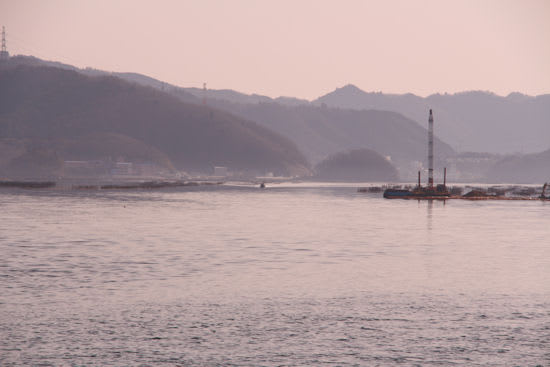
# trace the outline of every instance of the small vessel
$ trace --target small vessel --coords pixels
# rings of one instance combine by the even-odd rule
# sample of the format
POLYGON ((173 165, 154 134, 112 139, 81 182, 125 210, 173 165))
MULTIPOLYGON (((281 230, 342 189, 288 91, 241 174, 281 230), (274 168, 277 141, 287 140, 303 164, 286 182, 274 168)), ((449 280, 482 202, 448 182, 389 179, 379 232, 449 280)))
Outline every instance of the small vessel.
POLYGON ((385 190, 383 194, 384 198, 393 199, 397 198, 406 199, 445 199, 450 197, 451 195, 444 184, 442 186, 441 184, 434 187, 424 187, 418 186, 412 190, 400 189, 389 189, 385 190))

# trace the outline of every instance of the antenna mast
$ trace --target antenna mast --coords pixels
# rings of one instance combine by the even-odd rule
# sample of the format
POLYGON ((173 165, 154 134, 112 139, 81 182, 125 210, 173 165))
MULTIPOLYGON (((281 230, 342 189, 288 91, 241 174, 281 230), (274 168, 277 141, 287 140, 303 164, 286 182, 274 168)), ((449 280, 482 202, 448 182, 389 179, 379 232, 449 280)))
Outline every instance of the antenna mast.
POLYGON ((429 173, 428 182, 428 186, 433 189, 433 133, 433 116, 432 111, 430 108, 429 115, 429 119, 428 140, 428 162, 429 166, 428 175, 429 173))

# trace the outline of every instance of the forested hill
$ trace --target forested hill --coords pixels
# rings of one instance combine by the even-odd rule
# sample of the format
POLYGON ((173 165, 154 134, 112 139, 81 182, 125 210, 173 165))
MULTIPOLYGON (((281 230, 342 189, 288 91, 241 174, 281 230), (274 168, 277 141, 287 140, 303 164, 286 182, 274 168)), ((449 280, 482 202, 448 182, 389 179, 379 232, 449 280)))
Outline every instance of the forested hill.
POLYGON ((374 151, 369 149, 357 149, 349 151, 340 152, 330 156, 318 164, 315 168, 315 178, 323 180, 334 181, 368 182, 369 181, 385 182, 398 180, 398 173, 395 167, 382 156, 374 151))
MULTIPOLYGON (((416 177, 419 162, 423 162, 427 167, 427 131, 417 123, 395 112, 372 110, 353 110, 306 105, 290 106, 272 102, 266 103, 243 104, 220 100, 211 100, 208 102, 219 108, 251 120, 288 137, 296 143, 312 163, 316 164, 331 155, 339 152, 364 148, 371 149, 384 156, 390 157, 392 163, 399 169, 401 177, 416 177)), ((442 167, 444 160, 456 153, 449 145, 437 138, 435 139, 436 165, 442 167)))
POLYGON ((512 93, 505 97, 482 91, 471 91, 452 94, 434 94, 424 98, 411 94, 390 94, 366 92, 353 85, 346 85, 311 102, 316 105, 360 110, 377 109, 394 111, 418 122, 423 126, 427 126, 426 110, 434 109, 436 129, 438 136, 459 151, 487 152, 505 154, 521 152, 526 153, 540 152, 549 148, 550 124, 550 95, 529 96, 518 93, 512 93))
POLYGON ((226 166, 233 170, 254 173, 272 172, 283 175, 306 175, 310 173, 308 162, 293 142, 277 133, 242 118, 214 108, 185 102, 178 98, 162 91, 128 82, 112 76, 89 76, 70 70, 51 67, 39 67, 18 64, 14 62, 4 62, 0 67, 0 138, 4 142, 24 141, 26 145, 38 142, 63 155, 61 159, 73 159, 77 158, 102 159, 106 154, 124 156, 128 159, 163 161, 164 165, 190 171, 210 172, 215 165, 226 166), (102 146, 97 134, 108 134, 110 146, 102 146), (76 153, 67 147, 89 146, 89 151, 76 153), (95 144, 89 144, 90 139, 94 140, 95 144))
POLYGON ((538 153, 519 155, 512 155, 504 157, 493 165, 489 170, 487 174, 489 180, 493 182, 535 183, 550 182, 550 149, 538 153))

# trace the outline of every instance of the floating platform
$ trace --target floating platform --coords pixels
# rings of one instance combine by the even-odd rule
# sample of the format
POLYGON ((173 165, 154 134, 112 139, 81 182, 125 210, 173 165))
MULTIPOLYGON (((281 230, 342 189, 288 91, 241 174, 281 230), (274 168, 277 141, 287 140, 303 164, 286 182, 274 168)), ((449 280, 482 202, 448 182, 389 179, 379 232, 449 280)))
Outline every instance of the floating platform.
POLYGON ((27 189, 46 188, 51 188, 56 186, 56 182, 52 181, 0 181, 0 187, 21 188, 27 189))
POLYGON ((449 196, 418 196, 410 195, 408 196, 403 196, 399 197, 397 196, 393 196, 389 197, 385 196, 385 198, 392 199, 397 199, 420 200, 467 200, 474 201, 489 200, 512 201, 550 201, 550 197, 543 198, 537 197, 516 197, 494 196, 471 196, 473 197, 457 196, 453 195, 449 196))
POLYGON ((79 189, 95 189, 108 190, 141 189, 156 189, 167 188, 188 187, 203 186, 222 185, 224 182, 200 182, 190 181, 186 182, 182 181, 151 181, 149 182, 126 183, 124 184, 107 184, 99 186, 75 186, 72 188, 79 189))
POLYGON ((402 199, 425 200, 470 200, 474 201, 483 200, 525 201, 550 201, 550 196, 545 195, 546 183, 540 196, 508 196, 501 194, 492 194, 482 190, 475 189, 463 195, 458 195, 451 190, 450 193, 445 185, 437 185, 437 187, 422 187, 418 186, 413 189, 407 189, 389 188, 384 191, 383 197, 389 199, 402 199))
POLYGON ((421 187, 420 185, 415 188, 411 190, 407 189, 401 189, 389 188, 384 191, 383 196, 384 198, 393 199, 397 198, 406 199, 411 198, 415 199, 419 198, 423 199, 427 198, 432 200, 435 199, 445 199, 451 197, 450 193, 444 185, 438 185, 435 187, 421 187))

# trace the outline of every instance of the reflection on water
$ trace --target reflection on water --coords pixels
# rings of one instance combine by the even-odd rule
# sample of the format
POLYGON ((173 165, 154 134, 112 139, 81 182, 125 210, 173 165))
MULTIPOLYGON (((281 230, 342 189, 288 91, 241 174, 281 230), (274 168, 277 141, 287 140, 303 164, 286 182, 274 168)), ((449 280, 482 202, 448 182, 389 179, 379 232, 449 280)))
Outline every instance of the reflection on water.
POLYGON ((466 365, 546 365, 550 359, 550 250, 548 236, 550 204, 539 202, 493 202, 385 200, 374 194, 358 194, 352 185, 271 185, 265 190, 243 187, 156 191, 70 193, 3 191, 0 195, 0 311, 0 365, 322 365, 466 365))
MULTIPOLYGON (((433 200, 429 200, 426 202, 427 212, 427 227, 428 231, 431 231, 432 229, 432 220, 433 204, 433 200)), ((443 202, 444 204, 444 201, 443 202)))

